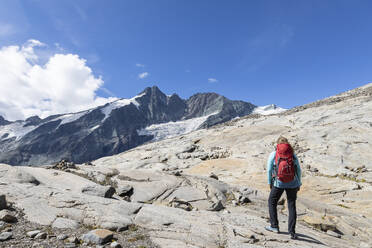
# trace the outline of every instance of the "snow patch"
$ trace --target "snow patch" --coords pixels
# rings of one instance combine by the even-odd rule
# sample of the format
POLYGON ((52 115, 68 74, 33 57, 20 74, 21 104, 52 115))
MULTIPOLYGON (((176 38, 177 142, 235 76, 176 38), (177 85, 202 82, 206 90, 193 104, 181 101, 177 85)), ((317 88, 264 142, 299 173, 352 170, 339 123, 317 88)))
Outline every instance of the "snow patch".
POLYGON ((0 140, 5 140, 11 138, 16 137, 16 141, 20 140, 22 137, 33 130, 39 126, 28 126, 24 127, 25 123, 26 122, 17 122, 3 126, 0 127, 0 140), (4 137, 4 138, 1 137, 5 136, 4 137))
POLYGON ((141 94, 136 96, 130 99, 122 99, 109 103, 109 105, 101 109, 102 113, 106 115, 102 121, 103 122, 109 117, 112 111, 113 110, 133 103, 138 109, 140 105, 136 100, 136 98, 142 97, 142 96, 146 94, 147 93, 143 93, 141 94))
POLYGON ((89 111, 85 111, 77 113, 66 114, 55 119, 53 120, 62 120, 60 124, 58 125, 60 126, 67 123, 76 121, 77 120, 88 112, 89 111))
POLYGON ((256 107, 253 111, 252 114, 259 114, 264 115, 277 114, 287 110, 287 109, 282 108, 275 105, 276 104, 273 104, 269 105, 256 107))
POLYGON ((136 131, 140 135, 153 135, 154 137, 152 141, 156 141, 174 137, 188 133, 197 130, 200 125, 207 120, 207 118, 215 113, 205 116, 181 121, 164 123, 160 124, 154 124, 143 129, 136 131))
POLYGON ((94 127, 90 129, 90 131, 94 131, 96 129, 100 127, 100 125, 98 125, 94 126, 94 127))

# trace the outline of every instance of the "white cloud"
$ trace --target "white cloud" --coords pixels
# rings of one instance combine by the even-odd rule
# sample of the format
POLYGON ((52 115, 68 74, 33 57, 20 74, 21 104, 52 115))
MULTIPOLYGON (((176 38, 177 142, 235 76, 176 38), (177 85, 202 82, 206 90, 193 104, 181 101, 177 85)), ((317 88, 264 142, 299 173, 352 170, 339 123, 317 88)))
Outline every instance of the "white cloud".
POLYGON ((24 119, 30 116, 37 115, 43 118, 53 114, 75 112, 102 105, 117 98, 112 97, 106 98, 96 96, 96 91, 102 87, 104 83, 101 77, 94 76, 91 69, 86 65, 86 61, 75 54, 52 54, 44 65, 39 62, 40 57, 33 47, 47 46, 36 40, 30 40, 22 46, 5 46, 0 48, 0 114, 9 120, 24 119))
POLYGON ((138 78, 143 79, 149 76, 149 73, 148 72, 144 72, 139 74, 138 73, 138 78))
POLYGON ((137 63, 136 66, 142 68, 146 66, 143 64, 137 63))
POLYGON ((214 78, 208 78, 208 82, 213 83, 219 82, 218 81, 218 80, 214 78))

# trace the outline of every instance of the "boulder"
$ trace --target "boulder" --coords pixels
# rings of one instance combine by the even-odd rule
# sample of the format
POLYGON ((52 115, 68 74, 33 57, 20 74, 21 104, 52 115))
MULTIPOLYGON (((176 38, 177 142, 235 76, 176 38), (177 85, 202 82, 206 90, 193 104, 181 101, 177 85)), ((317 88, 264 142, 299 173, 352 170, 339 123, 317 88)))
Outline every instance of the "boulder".
POLYGON ((47 237, 47 233, 45 232, 42 232, 38 233, 35 237, 35 239, 46 239, 47 237))
POLYGON ((0 220, 3 221, 10 223, 16 222, 17 220, 17 218, 13 215, 11 211, 5 209, 0 211, 0 220))
POLYGON ((127 230, 129 226, 133 224, 133 222, 131 218, 127 216, 123 215, 115 216, 111 216, 108 214, 106 215, 101 217, 99 223, 98 221, 98 226, 104 229, 107 229, 111 231, 118 231, 118 232, 122 231, 127 230))
POLYGON ((206 210, 210 211, 219 211, 223 209, 224 209, 224 207, 220 199, 219 201, 218 201, 214 203, 213 203, 211 207, 206 210))
POLYGON ((0 242, 5 241, 11 239, 13 234, 11 233, 13 232, 2 232, 0 235, 0 242))
POLYGON ((105 229, 97 229, 93 230, 88 233, 85 234, 80 238, 84 241, 88 243, 92 243, 100 245, 103 244, 105 244, 111 241, 113 237, 113 232, 110 231, 105 229))
POLYGON ((26 233, 27 236, 31 238, 33 238, 40 233, 42 232, 39 230, 33 230, 35 231, 30 231, 26 233))
POLYGON ((115 192, 115 190, 113 187, 109 186, 104 186, 96 184, 94 185, 89 185, 82 188, 81 192, 90 195, 97 196, 107 198, 111 198, 115 192))
POLYGON ((133 187, 130 185, 123 185, 119 187, 118 188, 116 191, 117 194, 122 197, 127 196, 131 196, 133 193, 133 187))

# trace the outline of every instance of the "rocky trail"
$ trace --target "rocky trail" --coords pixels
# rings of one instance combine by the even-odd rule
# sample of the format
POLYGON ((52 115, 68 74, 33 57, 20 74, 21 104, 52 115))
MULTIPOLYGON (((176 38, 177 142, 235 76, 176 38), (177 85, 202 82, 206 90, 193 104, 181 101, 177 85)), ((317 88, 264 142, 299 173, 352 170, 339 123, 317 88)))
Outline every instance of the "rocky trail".
POLYGON ((117 155, 102 158, 87 164, 75 164, 65 161, 52 166, 36 167, 0 165, 0 193, 6 195, 9 213, 17 218, 17 222, 3 220, 0 236, 5 238, 0 243, 2 247, 82 247, 176 247, 214 247, 218 248, 261 247, 372 247, 372 163, 372 134, 372 84, 361 88, 280 114, 268 116, 249 116, 210 128, 196 131, 185 135, 147 144, 117 155), (301 163, 303 182, 297 201, 297 226, 298 240, 291 240, 287 232, 287 209, 285 200, 278 206, 281 234, 276 234, 263 230, 268 223, 267 199, 269 191, 265 170, 267 156, 274 148, 274 141, 282 134, 290 140, 301 163), (36 230, 46 233, 45 239, 27 237, 27 232, 36 230), (67 234, 66 240, 59 240, 58 235, 67 234), (102 242, 99 236, 110 236, 102 242))

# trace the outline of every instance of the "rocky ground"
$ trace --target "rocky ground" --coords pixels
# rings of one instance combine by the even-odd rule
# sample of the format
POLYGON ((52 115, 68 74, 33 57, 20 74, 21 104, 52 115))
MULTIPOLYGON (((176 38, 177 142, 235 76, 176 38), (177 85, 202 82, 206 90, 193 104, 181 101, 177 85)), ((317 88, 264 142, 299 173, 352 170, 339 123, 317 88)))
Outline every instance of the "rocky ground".
MULTIPOLYGON (((84 241, 82 235, 99 228, 112 231, 122 246, 128 245, 132 228, 139 232, 143 243, 133 243, 135 247, 280 247, 372 247, 372 163, 372 134, 372 84, 361 88, 277 115, 267 116, 250 116, 208 129, 200 130, 183 136, 147 144, 119 155, 102 158, 89 164, 76 165, 64 161, 57 165, 41 168, 0 165, 0 192, 5 195, 18 214, 17 219, 36 226, 19 232, 13 231, 28 224, 12 224, 11 231, 3 228, 0 235, 8 231, 15 232, 10 240, 3 241, 0 245, 21 244, 26 240, 39 243, 44 242, 27 237, 27 232, 33 229, 39 229, 49 234, 48 230, 52 230, 50 240, 67 230, 69 238, 74 234, 78 239, 77 246, 88 245, 95 247, 93 240, 84 241), (281 234, 276 234, 265 231, 264 226, 268 225, 267 200, 269 189, 267 183, 265 167, 268 155, 274 148, 274 143, 280 134, 288 137, 300 160, 303 173, 303 183, 297 201, 298 215, 297 230, 299 240, 290 240, 287 232, 287 212, 285 199, 279 207, 281 234)), ((55 247, 54 243, 47 243, 44 247, 55 247)), ((55 241, 63 245, 65 241, 55 241)), ((104 245, 109 248, 111 242, 104 245)))

